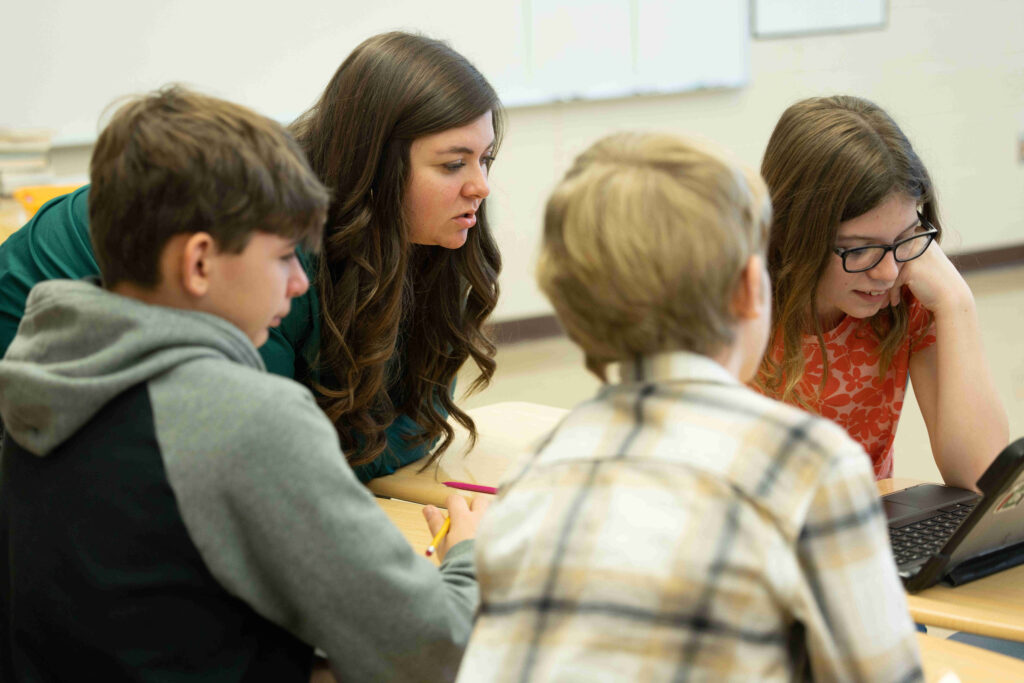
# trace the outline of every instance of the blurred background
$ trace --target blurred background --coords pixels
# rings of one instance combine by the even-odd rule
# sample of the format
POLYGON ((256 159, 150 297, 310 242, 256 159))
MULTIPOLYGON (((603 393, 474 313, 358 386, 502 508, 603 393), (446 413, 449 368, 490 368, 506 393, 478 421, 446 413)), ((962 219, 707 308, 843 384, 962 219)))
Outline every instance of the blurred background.
MULTIPOLYGON (((71 186, 86 182, 92 144, 110 105, 120 96, 178 82, 237 101, 287 123, 311 105, 345 56, 364 38, 389 29, 413 30, 445 40, 472 60, 497 88, 508 108, 505 138, 493 171, 489 209, 504 259, 501 302, 493 318, 501 341, 493 387, 464 401, 470 406, 517 399, 567 407, 593 393, 598 382, 584 371, 579 353, 560 333, 532 277, 546 195, 577 154, 602 135, 625 129, 658 130, 708 138, 756 169, 774 123, 789 104, 805 97, 842 93, 870 98, 886 109, 904 129, 933 176, 946 235, 944 250, 957 255, 976 297, 990 363, 1010 417, 1011 436, 1024 436, 1024 360, 1020 351, 1024 318, 1024 3, 1019 0, 722 0, 499 0, 492 2, 460 0, 380 0, 371 4, 316 0, 294 0, 286 5, 264 1, 134 0, 38 0, 4 6, 0 59, 6 67, 0 109, 0 240, 23 223, 42 195, 15 198, 16 190, 44 185, 71 186)), ((924 427, 911 397, 897 436, 896 475, 936 480, 924 427)), ((468 386, 474 368, 466 368, 459 386, 468 386)))

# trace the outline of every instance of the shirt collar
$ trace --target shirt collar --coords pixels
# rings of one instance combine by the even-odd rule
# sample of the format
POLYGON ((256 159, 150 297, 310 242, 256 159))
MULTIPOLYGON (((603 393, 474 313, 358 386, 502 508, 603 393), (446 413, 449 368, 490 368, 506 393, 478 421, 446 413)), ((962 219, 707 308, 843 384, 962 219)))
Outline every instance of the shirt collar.
POLYGON ((721 365, 707 356, 687 351, 675 351, 636 357, 619 363, 619 383, 624 384, 643 382, 692 381, 736 385, 740 382, 721 365))

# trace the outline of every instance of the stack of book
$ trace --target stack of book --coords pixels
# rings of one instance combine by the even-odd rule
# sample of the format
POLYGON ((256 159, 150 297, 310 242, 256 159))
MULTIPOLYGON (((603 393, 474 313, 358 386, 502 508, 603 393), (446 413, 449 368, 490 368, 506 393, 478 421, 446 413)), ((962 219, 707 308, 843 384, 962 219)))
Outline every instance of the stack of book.
POLYGON ((40 129, 17 129, 0 127, 0 194, 8 196, 19 187, 50 184, 54 182, 54 174, 49 164, 48 155, 51 145, 51 131, 40 129))

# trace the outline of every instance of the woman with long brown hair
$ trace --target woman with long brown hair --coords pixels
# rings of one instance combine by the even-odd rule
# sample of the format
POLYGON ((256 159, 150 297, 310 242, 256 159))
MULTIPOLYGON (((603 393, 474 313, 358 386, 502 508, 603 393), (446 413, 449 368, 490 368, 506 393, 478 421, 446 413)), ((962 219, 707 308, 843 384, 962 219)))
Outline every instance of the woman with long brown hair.
MULTIPOLYGON (((501 260, 487 220, 488 173, 502 134, 502 109, 496 93, 476 68, 446 43, 398 31, 372 37, 357 47, 341 65, 317 103, 292 125, 292 131, 306 151, 314 171, 333 193, 321 255, 301 255, 313 285, 307 294, 293 301, 291 311, 260 350, 269 371, 309 382, 336 428, 347 458, 364 481, 421 458, 440 440, 434 458, 450 444, 453 432, 447 421, 448 414, 475 434, 472 421, 452 400, 456 371, 470 357, 481 371, 470 390, 484 387, 494 372, 494 346, 482 326, 496 304, 501 260)), ((31 221, 0 247, 0 354, 14 336, 30 285, 44 279, 81 277, 98 274, 88 238, 88 186, 45 205, 31 221)))
POLYGON ((908 381, 912 382, 940 473, 947 483, 970 489, 1008 440, 1008 423, 984 357, 974 299, 968 286, 937 243, 943 233, 934 188, 926 168, 897 124, 879 106, 857 97, 839 96, 801 100, 784 111, 768 143, 761 169, 772 196, 774 219, 769 239, 768 262, 773 284, 773 332, 755 386, 762 392, 839 422, 870 454, 878 479, 893 476, 893 441, 908 381))
POLYGON ((471 357, 482 372, 473 388, 486 384, 494 370, 494 347, 481 328, 497 301, 500 256, 488 225, 484 201, 489 192, 487 177, 501 135, 501 106, 493 89, 472 65, 444 43, 405 33, 389 33, 366 40, 342 63, 317 104, 294 123, 292 128, 320 179, 335 192, 327 222, 324 249, 314 279, 322 327, 315 385, 322 408, 338 426, 343 447, 353 465, 372 465, 362 470, 375 476, 422 456, 427 444, 444 437, 434 456, 449 445, 453 433, 445 418, 448 413, 473 432, 472 420, 453 402, 450 393, 458 368, 471 357))

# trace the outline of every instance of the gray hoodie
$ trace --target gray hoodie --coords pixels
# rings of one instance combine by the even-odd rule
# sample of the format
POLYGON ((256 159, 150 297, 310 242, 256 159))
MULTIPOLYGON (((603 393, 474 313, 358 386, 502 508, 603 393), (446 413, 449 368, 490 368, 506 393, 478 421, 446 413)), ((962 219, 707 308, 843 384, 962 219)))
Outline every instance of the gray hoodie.
MULTIPOLYGON (((150 305, 108 292, 88 281, 50 281, 34 287, 17 335, 0 364, 0 413, 8 431, 1 496, 17 491, 4 505, 1 533, 19 539, 17 526, 37 511, 48 481, 58 482, 79 454, 87 450, 103 470, 103 448, 135 463, 153 460, 144 477, 166 478, 174 503, 151 514, 179 515, 189 541, 218 586, 260 616, 304 643, 324 649, 339 680, 441 680, 453 677, 470 631, 478 595, 470 541, 451 549, 440 571, 415 553, 353 474, 340 451, 335 430, 306 388, 290 380, 265 373, 259 353, 237 328, 216 316, 150 305), (18 467, 40 469, 38 492, 18 467), (21 453, 25 464, 14 468, 7 462, 21 453), (125 415, 149 415, 131 418, 133 430, 125 429, 125 415), (14 475, 28 482, 20 489, 14 475)), ((98 503, 94 500, 68 514, 88 516, 106 500, 135 487, 131 468, 120 466, 99 477, 94 486, 111 488, 98 503)), ((55 524, 52 537, 45 537, 46 521, 37 521, 33 544, 67 553, 64 567, 75 549, 61 548, 64 530, 55 524)), ((13 571, 8 604, 19 595, 18 574, 13 571)), ((18 616, 8 609, 6 626, 16 630, 18 616)), ((124 538, 146 535, 125 527, 124 538)), ((10 563, 16 565, 18 547, 12 544, 10 563)), ((169 552, 161 561, 173 565, 177 556, 169 552)), ((103 523, 118 526, 119 515, 103 523)))

